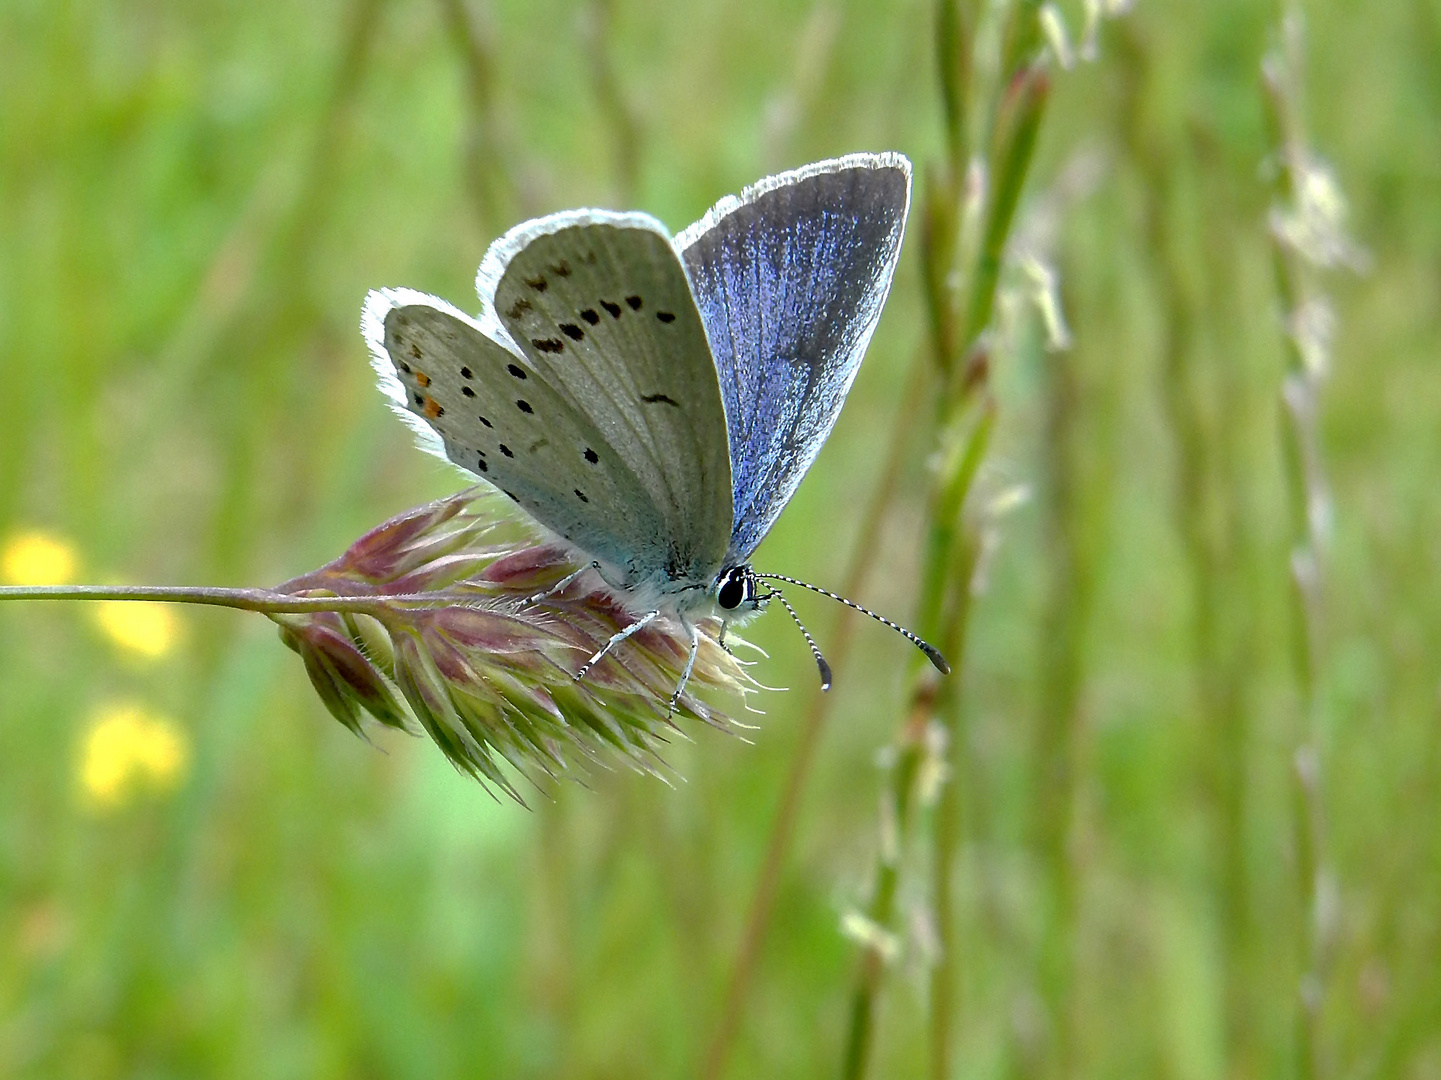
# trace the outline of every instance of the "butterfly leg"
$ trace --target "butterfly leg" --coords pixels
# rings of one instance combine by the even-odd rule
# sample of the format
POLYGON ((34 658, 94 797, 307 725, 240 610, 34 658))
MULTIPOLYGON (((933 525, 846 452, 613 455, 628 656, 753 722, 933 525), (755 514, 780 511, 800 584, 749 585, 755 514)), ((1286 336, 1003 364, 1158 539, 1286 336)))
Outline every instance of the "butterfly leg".
POLYGON ((561 592, 585 573, 590 570, 601 571, 601 566, 599 562, 592 562, 567 575, 550 588, 525 599, 521 604, 530 605, 549 598, 561 592))
POLYGON ((670 699, 668 717, 672 715, 681 697, 690 677, 697 657, 700 641, 699 631, 682 613, 681 621, 689 639, 689 654, 678 684, 670 699))
POLYGON ((717 644, 729 655, 733 657, 736 655, 726 642, 726 635, 729 625, 729 621, 722 621, 720 631, 717 640, 717 644))
POLYGON ((615 646, 619 644, 654 621, 660 614, 659 610, 654 610, 641 617, 622 630, 613 635, 604 646, 588 659, 575 673, 574 678, 578 681, 615 646))

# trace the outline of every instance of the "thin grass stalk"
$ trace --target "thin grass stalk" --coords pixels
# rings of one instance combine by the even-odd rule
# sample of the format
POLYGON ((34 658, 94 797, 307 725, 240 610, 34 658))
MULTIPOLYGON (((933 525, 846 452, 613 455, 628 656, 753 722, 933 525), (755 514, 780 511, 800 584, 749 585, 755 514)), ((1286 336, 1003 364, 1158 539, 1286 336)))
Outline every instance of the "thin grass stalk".
MULTIPOLYGON (((948 1080, 952 1075, 953 1028, 962 1004, 959 992, 958 938, 952 892, 956 856, 965 834, 964 810, 959 773, 953 771, 943 778, 937 793, 932 826, 933 844, 930 891, 934 922, 936 956, 929 977, 928 1066, 931 1080, 948 1080)), ((956 718, 948 729, 948 736, 958 744, 941 748, 949 769, 959 769, 964 751, 965 732, 961 693, 962 683, 942 685, 938 709, 943 715, 954 714, 956 718)), ((957 592, 958 607, 948 624, 951 631, 943 647, 947 655, 964 656, 973 589, 967 587, 957 592)), ((973 582, 981 552, 973 529, 964 531, 958 554, 957 581, 973 582)))
MULTIPOLYGON (((790 847, 810 769, 835 696, 818 690, 813 690, 798 743, 791 760, 776 815, 773 820, 758 881, 747 911, 746 921, 714 1035, 707 1050, 701 1074, 704 1080, 717 1080, 723 1076, 753 982, 755 967, 773 915, 774 897, 790 847)), ((847 596, 859 596, 879 548, 880 531, 898 483, 910 432, 908 425, 899 421, 893 425, 884 466, 861 518, 861 524, 840 592, 847 596)), ((858 617, 850 608, 841 607, 833 631, 827 639, 827 652, 834 668, 842 669, 849 657, 858 617)), ((898 417, 918 416, 928 374, 922 355, 913 364, 898 417)))
POLYGON ((1076 822, 1081 725, 1080 708, 1084 622, 1091 590, 1081 536, 1078 418, 1079 378, 1069 358, 1040 356, 1046 395, 1043 465, 1045 476, 1043 506, 1045 559, 1051 575, 1040 637, 1040 708, 1032 753, 1036 782, 1033 807, 1035 840, 1049 894, 1049 908, 1040 955, 1040 989, 1051 1023, 1050 1075, 1069 1078, 1075 1071, 1074 957, 1078 917, 1078 884, 1073 845, 1076 822))
MULTIPOLYGON (((930 730, 938 715, 954 716, 954 710, 940 710, 940 702, 955 702, 962 673, 955 660, 962 655, 971 581, 979 539, 970 524, 955 524, 986 451, 995 416, 993 408, 983 407, 958 459, 945 471, 950 482, 936 495, 940 506, 951 507, 951 515, 935 514, 928 535, 927 572, 922 575, 922 626, 930 622, 937 647, 952 659, 953 675, 942 686, 927 672, 915 677, 908 707, 908 718, 895 743, 895 758, 883 798, 882 829, 871 900, 860 924, 866 928, 851 1007, 842 1076, 849 1080, 866 1075, 880 991, 894 942, 895 897, 917 796, 917 781, 934 749, 930 730), (952 580, 962 582, 961 588, 950 588, 952 580)), ((939 953, 932 974, 932 1014, 928 1022, 932 1065, 949 1059, 956 966, 954 956, 945 954, 944 945, 955 941, 950 921, 950 879, 954 845, 933 855, 937 862, 932 882, 933 904, 938 894, 946 902, 944 917, 939 909, 933 912, 939 953), (936 1008, 937 979, 945 1012, 936 1008)), ((949 769, 955 770, 957 726, 954 722, 943 725, 949 769)), ((959 826, 959 806, 953 805, 954 815, 947 824, 952 828, 959 826)), ((955 782, 943 783, 936 796, 955 782)))
MULTIPOLYGON (((234 393, 219 416, 225 481, 211 527, 210 568, 223 577, 244 577, 246 553, 253 549, 254 501, 261 444, 269 438, 266 426, 254 418, 271 415, 295 353, 284 340, 315 321, 308 313, 312 303, 310 260, 327 220, 351 111, 372 65, 368 61, 382 26, 386 0, 353 0, 346 10, 330 96, 316 123, 300 190, 263 259, 263 268, 256 278, 261 286, 217 337, 218 354, 207 358, 209 370, 234 373, 234 393)), ((203 668, 213 667, 215 645, 207 645, 203 668)))
MULTIPOLYGON (((938 497, 932 505, 934 527, 923 588, 943 601, 931 616, 938 622, 921 632, 933 634, 957 671, 953 683, 945 686, 936 713, 943 729, 943 776, 932 825, 930 901, 937 950, 929 981, 928 1066, 934 1080, 950 1077, 958 979, 954 904, 950 889, 962 833, 961 778, 965 743, 961 716, 966 636, 985 514, 967 507, 996 421, 996 405, 988 387, 990 356, 981 339, 990 326, 1005 248, 1032 158, 1049 91, 1049 78, 1034 67, 1023 75, 1014 100, 1013 127, 997 126, 996 158, 1004 163, 994 176, 995 200, 986 219, 980 250, 971 278, 971 292, 958 339, 964 350, 950 359, 961 378, 954 388, 948 416, 939 419, 943 431, 964 415, 968 433, 955 468, 936 478, 938 497)), ((924 701, 926 690, 918 685, 916 702, 924 701)), ((1035 10, 1022 11, 1034 23, 1035 10)))
POLYGON ((396 606, 438 607, 451 603, 474 603, 475 596, 463 593, 439 593, 374 596, 297 596, 262 588, 154 586, 57 585, 53 586, 0 586, 0 600, 56 600, 157 602, 220 607, 266 614, 296 614, 322 612, 370 614, 396 606))
MULTIPOLYGON (((917 796, 916 782, 933 744, 929 734, 934 721, 942 726, 944 788, 956 785, 962 745, 958 703, 964 668, 964 633, 982 517, 965 511, 994 424, 995 407, 988 388, 990 357, 983 338, 991 322, 1004 254, 1049 92, 1049 79, 1031 56, 1040 35, 1036 5, 1025 0, 1008 10, 1004 79, 979 127, 991 132, 992 190, 978 220, 978 238, 968 237, 968 183, 954 172, 957 133, 967 129, 958 118, 944 116, 952 169, 927 171, 923 211, 922 259, 933 354, 946 385, 935 412, 935 431, 942 448, 932 482, 920 592, 919 633, 942 643, 955 673, 942 696, 931 674, 917 670, 883 801, 882 832, 862 940, 841 1076, 856 1080, 867 1073, 888 952, 894 949, 895 896, 917 796)), ((949 1069, 956 967, 950 881, 960 819, 958 793, 938 793, 937 827, 932 830, 931 912, 939 948, 931 978, 928 1068, 933 1077, 949 1069)), ((974 94, 951 87, 950 58, 939 52, 943 107, 962 104, 974 94)), ((957 46, 974 50, 974 37, 960 41, 959 20, 942 10, 935 21, 941 32, 957 35, 957 46)), ((974 57, 963 70, 975 71, 974 57)))
POLYGON ((882 832, 872 898, 860 930, 864 935, 858 976, 852 999, 841 1075, 847 1080, 855 1080, 866 1075, 874 1032, 878 996, 886 965, 897 950, 896 937, 891 931, 905 841, 915 803, 916 780, 924 754, 927 732, 934 706, 934 681, 926 683, 932 692, 913 696, 907 720, 897 740, 898 757, 891 769, 891 784, 883 791, 882 832))
POLYGON ((463 149, 463 164, 466 186, 482 228, 496 235, 508 226, 518 205, 524 202, 519 163, 522 154, 507 130, 498 100, 494 42, 485 20, 467 0, 439 0, 446 29, 457 53, 464 78, 466 113, 463 149))
MULTIPOLYGON (((1252 892, 1252 872, 1247 852, 1249 825, 1249 746, 1260 720, 1252 720, 1252 695, 1260 691, 1260 664, 1266 640, 1247 607, 1262 588, 1267 555, 1259 555, 1253 512, 1245 495, 1253 464, 1243 426, 1228 419, 1228 409, 1249 397, 1249 379, 1241 359, 1246 339, 1234 324, 1234 313, 1246 304, 1246 291, 1235 272, 1238 259, 1252 241, 1240 231, 1223 227, 1207 228, 1201 257, 1207 288, 1201 321, 1216 335, 1207 354, 1209 403, 1192 402, 1192 407, 1204 413, 1208 408, 1208 443, 1212 458, 1208 472, 1208 528, 1216 559, 1216 642, 1224 679, 1218 690, 1220 723, 1207 765, 1220 807, 1230 893, 1225 901, 1242 919, 1235 940, 1240 999, 1233 1004, 1242 1011, 1242 1057, 1233 1064, 1238 1075, 1263 1072, 1261 1008, 1275 1001, 1273 984, 1277 966, 1266 964, 1252 892)), ((1212 131, 1199 126, 1190 131, 1192 152, 1207 183, 1200 216, 1203 221, 1230 222, 1256 217, 1254 193, 1235 188, 1234 172, 1212 131)))
POLYGON ((1281 14, 1282 45, 1263 65, 1264 98, 1276 153, 1273 212, 1270 231, 1273 274, 1284 325, 1282 343, 1285 367, 1280 398, 1283 438, 1282 451, 1290 506, 1291 580, 1289 615, 1291 661, 1297 696, 1298 725, 1291 769, 1297 894, 1303 927, 1298 946, 1302 973, 1298 985, 1295 1047, 1297 1076, 1309 1080, 1326 1075, 1322 1026, 1334 914, 1328 884, 1318 689, 1323 649, 1324 546, 1328 499, 1317 426, 1320 393, 1326 371, 1329 309, 1314 277, 1340 238, 1311 187, 1325 180, 1306 144, 1301 85, 1303 66, 1300 12, 1288 3, 1281 14))
POLYGON ((583 12, 583 29, 593 91, 601 115, 608 128, 619 200, 626 205, 632 204, 638 191, 641 160, 642 128, 634 107, 626 94, 617 69, 612 28, 614 17, 614 0, 591 0, 583 12))
POLYGON ((965 176, 969 154, 967 116, 974 63, 972 31, 975 14, 956 0, 937 0, 935 14, 936 56, 947 150, 947 170, 952 183, 965 176))
MULTIPOLYGON (((210 529, 209 567, 222 576, 243 576, 242 554, 255 548, 246 520, 252 497, 255 439, 266 440, 255 418, 270 415, 297 349, 280 339, 318 321, 305 314, 313 276, 308 271, 310 255, 326 222, 348 118, 363 85, 375 36, 383 24, 385 0, 353 0, 345 9, 330 95, 312 127, 298 187, 292 186, 293 163, 282 153, 264 170, 196 284, 194 299, 157 355, 157 392, 151 403, 156 416, 190 407, 209 396, 226 403, 211 419, 217 445, 228 464, 210 529)), ((218 643, 207 636, 201 639, 201 671, 213 668, 218 643)))
POLYGON ((1041 14, 1043 0, 1012 0, 1007 6, 1007 21, 1003 32, 1000 70, 1003 78, 1010 78, 1021 72, 1039 53, 1043 37, 1041 14))
POLYGON ((1243 698, 1247 673, 1222 614, 1230 545, 1239 544, 1234 511, 1218 530, 1213 523, 1216 448, 1206 422, 1198 373, 1197 304, 1187 280, 1181 242, 1171 216, 1173 200, 1177 198, 1178 153, 1147 129, 1140 114, 1150 86, 1147 45, 1131 23, 1126 25, 1117 42, 1125 84, 1120 130, 1131 162, 1141 177, 1140 229, 1153 266, 1162 320, 1160 396, 1169 431, 1174 433, 1174 515, 1189 574, 1192 600, 1190 633, 1195 660, 1197 700, 1203 725, 1217 751, 1210 772, 1216 810, 1214 831, 1219 871, 1225 958, 1224 983, 1227 1075, 1236 1079, 1253 1075, 1256 1065, 1254 1002, 1250 960, 1249 876, 1246 867, 1245 744, 1248 730, 1243 698))
POLYGON ((962 340, 969 349, 990 325, 1007 241, 1010 236, 1015 212, 1030 165, 1051 85, 1048 73, 1038 64, 1018 71, 1002 95, 991 158, 994 165, 991 178, 994 194, 983 228, 980 252, 976 260, 962 326, 962 340))
POLYGON ((827 0, 816 0, 802 25, 792 47, 793 67, 790 79, 769 94, 761 108, 763 122, 760 134, 761 158, 769 171, 777 171, 790 165, 797 132, 823 128, 833 121, 829 110, 838 107, 839 101, 831 95, 828 80, 834 62, 836 46, 842 21, 839 9, 827 0))
MULTIPOLYGON (((932 723, 940 717, 950 779, 941 788, 954 787, 960 741, 955 708, 938 709, 939 702, 955 703, 962 674, 960 665, 971 584, 979 538, 974 526, 958 519, 988 445, 995 414, 989 403, 981 412, 953 467, 947 470, 948 483, 936 495, 936 504, 953 508, 954 518, 934 514, 928 534, 926 569, 921 578, 923 616, 920 621, 952 663, 953 674, 943 689, 925 672, 915 677, 905 724, 895 743, 896 757, 883 798, 882 829, 871 899, 862 922, 869 932, 863 937, 842 1074, 848 1080, 866 1075, 879 995, 894 939, 895 896, 917 795, 916 783, 933 748, 929 735, 932 723)), ((932 975, 932 1014, 928 1023, 931 1065, 949 1060, 956 961, 944 948, 953 941, 949 879, 953 866, 954 843, 933 853, 932 904, 943 900, 945 908, 932 911, 939 949, 932 975)), ((959 822, 959 806, 953 803, 943 835, 950 841, 959 822)))

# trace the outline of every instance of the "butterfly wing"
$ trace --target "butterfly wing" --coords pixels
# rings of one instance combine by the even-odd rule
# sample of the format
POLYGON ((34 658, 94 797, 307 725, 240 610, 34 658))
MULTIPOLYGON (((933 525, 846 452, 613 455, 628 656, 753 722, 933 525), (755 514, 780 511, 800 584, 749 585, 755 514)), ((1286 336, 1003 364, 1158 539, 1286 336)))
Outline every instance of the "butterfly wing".
POLYGON ((441 300, 410 290, 379 290, 367 296, 362 324, 382 390, 417 433, 424 448, 482 477, 509 495, 537 521, 598 559, 623 569, 632 558, 667 550, 664 521, 629 467, 588 415, 527 364, 526 359, 499 343, 505 331, 484 315, 476 321, 441 300))
POLYGON ((528 363, 600 432, 645 494, 667 541, 663 551, 652 546, 636 554, 635 576, 662 582, 709 582, 720 569, 730 538, 733 513, 729 447, 721 390, 706 331, 688 279, 667 229, 648 215, 586 210, 553 215, 518 227, 491 248, 478 273, 477 288, 528 363))
POLYGON ((910 162, 899 153, 851 155, 769 178, 720 203, 676 239, 712 346, 728 423, 733 481, 733 517, 727 562, 745 561, 764 537, 799 484, 833 426, 877 322, 898 260, 910 195, 910 162))

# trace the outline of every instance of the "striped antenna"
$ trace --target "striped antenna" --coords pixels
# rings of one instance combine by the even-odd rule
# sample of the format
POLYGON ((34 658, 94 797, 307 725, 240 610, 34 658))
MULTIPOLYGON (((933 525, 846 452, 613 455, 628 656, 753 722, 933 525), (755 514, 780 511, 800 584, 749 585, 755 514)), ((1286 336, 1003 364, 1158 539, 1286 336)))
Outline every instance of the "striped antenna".
POLYGON ((817 663, 820 674, 822 691, 828 691, 832 683, 832 672, 830 666, 824 658, 818 646, 802 622, 797 613, 778 589, 771 588, 762 599, 778 599, 800 630, 812 652, 817 663))
MULTIPOLYGON (((828 597, 879 622, 904 636, 923 652, 937 670, 943 674, 949 674, 951 669, 943 655, 934 647, 909 630, 890 620, 848 599, 830 591, 784 575, 774 574, 756 574, 757 579, 768 580, 778 580, 801 587, 828 597)), ((811 649, 815 650, 814 642, 811 649)), ((811 639, 807 633, 807 640, 811 639)), ((788 611, 790 606, 786 604, 788 611)))

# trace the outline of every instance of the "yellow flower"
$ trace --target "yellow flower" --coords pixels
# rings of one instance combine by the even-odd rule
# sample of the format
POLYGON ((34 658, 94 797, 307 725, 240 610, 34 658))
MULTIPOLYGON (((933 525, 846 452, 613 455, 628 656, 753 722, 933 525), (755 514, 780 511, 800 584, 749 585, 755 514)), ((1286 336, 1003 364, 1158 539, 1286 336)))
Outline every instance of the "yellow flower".
POLYGON ((151 713, 137 705, 113 704, 100 708, 93 717, 84 741, 79 778, 84 792, 97 807, 106 809, 120 806, 141 787, 159 793, 173 789, 181 779, 188 761, 188 743, 182 731, 169 719, 151 713))
POLYGON ((97 605, 96 619, 102 630, 118 645, 149 659, 159 658, 171 650, 177 639, 180 627, 179 619, 171 609, 163 604, 128 601, 106 601, 97 605))
POLYGON ((75 573, 77 561, 73 546, 63 539, 38 531, 28 531, 13 535, 0 551, 0 574, 8 584, 37 586, 66 584, 71 582, 75 573))

